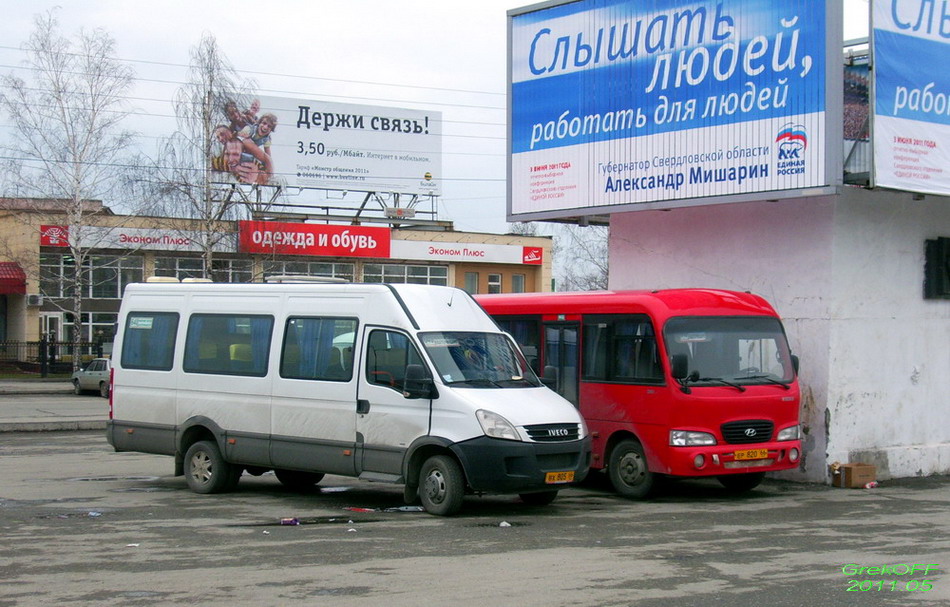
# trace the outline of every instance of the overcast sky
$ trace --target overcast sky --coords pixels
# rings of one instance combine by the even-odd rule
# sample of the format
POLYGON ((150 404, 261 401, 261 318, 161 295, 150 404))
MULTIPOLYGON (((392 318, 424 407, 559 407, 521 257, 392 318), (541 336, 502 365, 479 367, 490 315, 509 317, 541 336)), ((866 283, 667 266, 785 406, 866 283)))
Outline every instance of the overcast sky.
MULTIPOLYGON (((19 48, 33 30, 33 16, 57 5, 61 32, 71 37, 80 28, 102 27, 115 38, 118 58, 129 61, 139 78, 131 102, 138 116, 131 128, 142 133, 142 148, 151 153, 156 137, 168 135, 176 128, 169 100, 185 78, 190 50, 206 32, 213 35, 235 68, 256 80, 261 95, 442 111, 444 192, 438 207, 440 219, 451 220, 460 231, 505 232, 505 145, 506 11, 532 3, 514 0, 277 0, 268 3, 239 0, 158 0, 142 3, 125 0, 34 0, 29 3, 0 0, 5 29, 0 49, 0 68, 6 73, 22 64, 23 54, 19 48)), ((845 39, 867 36, 867 0, 845 0, 845 39)))

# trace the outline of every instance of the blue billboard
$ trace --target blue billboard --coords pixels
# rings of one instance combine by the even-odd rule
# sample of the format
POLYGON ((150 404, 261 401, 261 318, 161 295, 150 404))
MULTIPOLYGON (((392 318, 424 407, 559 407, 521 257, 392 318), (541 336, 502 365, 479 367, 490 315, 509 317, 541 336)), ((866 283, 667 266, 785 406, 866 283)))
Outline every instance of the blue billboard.
POLYGON ((873 185, 911 191, 946 195, 950 194, 950 74, 943 68, 950 59, 950 15, 946 15, 946 6, 927 0, 875 0, 872 13, 874 71, 874 158, 873 185))
MULTIPOLYGON (((510 215, 580 210, 596 213, 606 207, 680 201, 806 188, 828 185, 826 138, 829 98, 834 66, 840 71, 840 5, 830 8, 824 0, 728 0, 706 1, 660 0, 584 0, 545 4, 509 12, 509 87, 510 215), (839 42, 829 54, 829 37, 839 42)), ((840 148, 840 129, 833 143, 840 148)))

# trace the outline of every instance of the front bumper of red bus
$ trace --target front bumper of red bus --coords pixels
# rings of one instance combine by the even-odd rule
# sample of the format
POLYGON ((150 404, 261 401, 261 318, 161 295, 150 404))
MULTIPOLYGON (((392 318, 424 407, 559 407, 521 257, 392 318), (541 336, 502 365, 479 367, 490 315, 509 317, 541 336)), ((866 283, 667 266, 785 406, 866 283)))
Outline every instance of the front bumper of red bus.
POLYGON ((720 444, 709 446, 698 446, 668 447, 667 469, 664 473, 675 476, 715 476, 719 475, 777 471, 794 468, 799 465, 802 453, 800 440, 735 445, 731 444, 720 444))

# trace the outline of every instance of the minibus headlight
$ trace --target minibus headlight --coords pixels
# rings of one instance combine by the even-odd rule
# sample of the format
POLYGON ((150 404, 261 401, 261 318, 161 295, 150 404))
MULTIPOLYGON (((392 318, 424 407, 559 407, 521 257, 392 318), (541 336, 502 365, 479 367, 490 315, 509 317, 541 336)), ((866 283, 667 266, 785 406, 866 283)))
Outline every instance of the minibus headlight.
POLYGON ((800 439, 800 425, 796 424, 780 431, 777 436, 776 441, 787 441, 796 440, 800 439))
POLYGON ((520 441, 522 439, 513 425, 503 417, 493 412, 486 410, 477 410, 476 416, 485 435, 492 438, 520 441))
POLYGON ((711 434, 703 432, 676 430, 670 431, 670 446, 711 446, 717 444, 715 437, 711 434))

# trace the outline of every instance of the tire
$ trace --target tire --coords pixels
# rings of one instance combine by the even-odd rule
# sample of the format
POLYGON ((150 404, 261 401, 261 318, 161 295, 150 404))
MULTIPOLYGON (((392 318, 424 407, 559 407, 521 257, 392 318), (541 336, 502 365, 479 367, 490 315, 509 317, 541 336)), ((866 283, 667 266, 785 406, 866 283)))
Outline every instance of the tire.
POLYGON ((424 463, 420 472, 418 493, 422 504, 426 511, 434 515, 447 516, 454 514, 461 509, 465 491, 465 482, 463 474, 459 465, 452 457, 443 455, 429 457, 424 463))
POLYGON ((196 493, 203 494, 222 493, 233 489, 237 483, 243 470, 235 467, 225 461, 216 444, 210 441, 199 441, 190 446, 185 455, 184 462, 186 481, 190 489, 196 493))
POLYGON ((104 398, 109 398, 110 389, 108 382, 100 382, 99 387, 99 395, 104 398))
POLYGON ((619 442, 613 449, 610 454, 607 472, 612 485, 615 491, 622 496, 631 499, 642 499, 648 497, 654 489, 657 481, 657 475, 649 471, 643 447, 639 441, 632 439, 626 439, 619 442))
POLYGON ((519 496, 524 503, 531 506, 546 506, 552 503, 556 498, 558 494, 558 491, 549 491, 534 493, 519 494, 519 496))
POLYGON ((281 484, 290 489, 299 491, 311 489, 321 481, 326 476, 322 473, 317 473, 279 469, 275 469, 274 471, 277 478, 281 484))
POLYGON ((83 390, 80 386, 79 380, 78 379, 74 379, 72 383, 73 383, 73 388, 75 396, 76 395, 82 395, 84 391, 83 390))
POLYGON ((723 487, 733 492, 740 493, 752 490, 760 484, 765 476, 765 472, 759 472, 755 473, 749 473, 726 475, 717 476, 717 479, 723 487))

